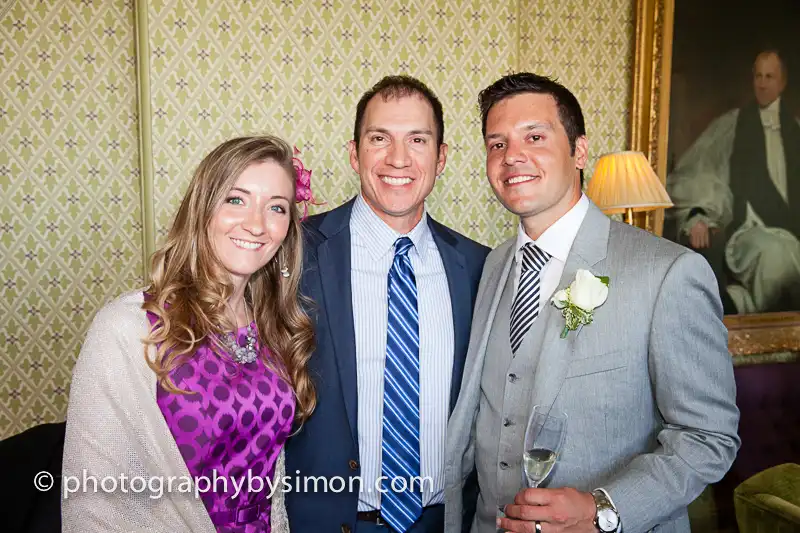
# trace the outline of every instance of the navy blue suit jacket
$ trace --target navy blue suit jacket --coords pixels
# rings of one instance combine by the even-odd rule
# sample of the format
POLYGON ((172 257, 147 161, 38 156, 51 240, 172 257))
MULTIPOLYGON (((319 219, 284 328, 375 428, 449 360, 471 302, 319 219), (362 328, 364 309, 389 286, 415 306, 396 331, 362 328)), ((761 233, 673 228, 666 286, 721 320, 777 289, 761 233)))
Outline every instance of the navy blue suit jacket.
MULTIPOLYGON (((290 527, 293 531, 317 533, 355 531, 359 489, 358 482, 351 486, 350 478, 361 475, 358 443, 356 350, 352 306, 351 279, 351 237, 349 223, 353 204, 352 200, 337 208, 309 218, 304 223, 305 251, 301 293, 314 301, 309 311, 316 326, 316 350, 309 363, 311 375, 315 382, 318 401, 317 408, 298 434, 290 438, 286 445, 286 475, 293 479, 292 490, 285 495, 290 527), (324 484, 320 482, 315 493, 313 481, 305 487, 295 485, 307 477, 343 478, 344 488, 334 483, 324 493, 324 484)), ((454 408, 460 387, 469 340, 472 316, 477 290, 488 248, 459 234, 428 217, 431 232, 442 259, 448 280, 454 327, 454 358, 450 396, 450 412, 454 408)), ((443 531, 443 525, 424 529, 430 533, 443 531)), ((371 485, 375 480, 362 480, 371 485)))

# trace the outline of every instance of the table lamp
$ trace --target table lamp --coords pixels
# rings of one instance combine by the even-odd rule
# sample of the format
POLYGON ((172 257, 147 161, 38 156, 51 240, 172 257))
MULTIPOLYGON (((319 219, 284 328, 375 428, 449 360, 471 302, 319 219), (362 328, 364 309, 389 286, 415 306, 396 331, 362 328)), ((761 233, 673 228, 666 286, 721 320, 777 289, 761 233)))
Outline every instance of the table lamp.
POLYGON ((645 212, 645 229, 647 229, 649 212, 661 208, 668 208, 674 206, 668 194, 643 153, 634 151, 624 151, 603 155, 597 162, 586 193, 589 198, 606 214, 624 213, 625 222, 634 226, 634 212, 645 212))

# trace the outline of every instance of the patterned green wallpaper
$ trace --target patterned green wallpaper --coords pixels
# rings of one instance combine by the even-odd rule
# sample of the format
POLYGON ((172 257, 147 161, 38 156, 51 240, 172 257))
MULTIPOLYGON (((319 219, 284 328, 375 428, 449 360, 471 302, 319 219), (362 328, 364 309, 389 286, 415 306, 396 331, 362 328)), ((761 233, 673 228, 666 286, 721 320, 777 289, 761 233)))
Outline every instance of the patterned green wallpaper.
POLYGON ((504 234, 504 226, 495 224, 501 211, 484 182, 481 164, 482 143, 475 110, 477 90, 518 65, 516 9, 513 3, 463 2, 419 2, 297 2, 243 3, 236 1, 204 3, 183 1, 151 2, 149 10, 153 115, 155 210, 158 238, 163 236, 188 178, 203 153, 225 138, 243 132, 268 131, 282 136, 302 150, 305 163, 314 170, 313 184, 326 205, 318 210, 338 205, 357 193, 358 179, 349 166, 345 144, 351 138, 354 109, 360 94, 384 75, 399 72, 415 75, 430 85, 441 98, 445 109, 446 139, 451 146, 450 160, 431 199, 430 210, 438 217, 487 242, 497 242, 504 234))
POLYGON ((478 90, 508 71, 530 69, 555 75, 575 91, 586 110, 592 157, 625 147, 631 59, 633 0, 544 0, 501 3, 467 0, 306 1, 294 0, 149 0, 135 4, 132 0, 0 0, 0 367, 0 439, 42 422, 63 420, 71 369, 92 314, 108 299, 142 284, 143 231, 161 241, 194 166, 211 147, 234 134, 276 132, 301 149, 318 197, 328 203, 315 211, 335 207, 356 193, 358 181, 347 162, 345 143, 350 139, 355 103, 362 92, 386 73, 409 73, 427 82, 443 101, 450 158, 428 204, 434 217, 487 244, 496 245, 513 231, 513 224, 486 185, 476 97, 478 90), (141 138, 147 153, 152 150, 152 166, 140 167, 137 79, 150 88, 149 113, 142 122, 153 135, 141 138), (142 73, 136 74, 137 8, 148 30, 140 39, 149 51, 142 73), (141 205, 154 206, 154 227, 147 227, 141 205), (142 184, 153 180, 152 197, 142 197, 142 184))
POLYGON ((0 439, 39 423, 63 420, 71 372, 83 335, 95 311, 108 297, 141 283, 142 264, 133 11, 132 4, 119 1, 13 1, 0 1, 0 149, 0 375, 0 439))
POLYGON ((631 71, 633 63, 634 0, 574 0, 566 1, 536 0, 520 3, 528 7, 520 10, 519 69, 556 76, 562 83, 573 91, 581 104, 585 117, 590 155, 589 166, 585 172, 586 180, 590 178, 595 161, 605 153, 626 149, 629 114, 631 71))

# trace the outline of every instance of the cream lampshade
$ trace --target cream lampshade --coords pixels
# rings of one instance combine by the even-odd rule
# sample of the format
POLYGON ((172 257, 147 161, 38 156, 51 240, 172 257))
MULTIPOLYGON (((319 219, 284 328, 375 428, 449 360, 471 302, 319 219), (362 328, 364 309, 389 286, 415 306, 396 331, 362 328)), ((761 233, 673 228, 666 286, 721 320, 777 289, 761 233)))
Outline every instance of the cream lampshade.
POLYGON ((643 153, 632 151, 624 151, 603 155, 597 163, 586 194, 605 214, 625 213, 626 222, 633 225, 633 213, 671 207, 673 204, 660 180, 656 175, 643 153))

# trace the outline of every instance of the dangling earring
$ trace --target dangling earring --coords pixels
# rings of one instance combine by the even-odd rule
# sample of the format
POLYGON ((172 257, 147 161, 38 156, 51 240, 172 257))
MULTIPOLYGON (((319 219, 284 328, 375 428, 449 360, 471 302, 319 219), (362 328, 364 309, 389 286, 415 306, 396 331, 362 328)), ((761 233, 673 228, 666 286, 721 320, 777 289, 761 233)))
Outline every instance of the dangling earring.
MULTIPOLYGON (((290 276, 289 270, 287 265, 285 263, 280 267, 279 271, 282 277, 287 278, 290 276)), ((276 262, 282 262, 282 259, 279 259, 278 255, 283 255, 281 254, 277 254, 272 258, 276 262)))

